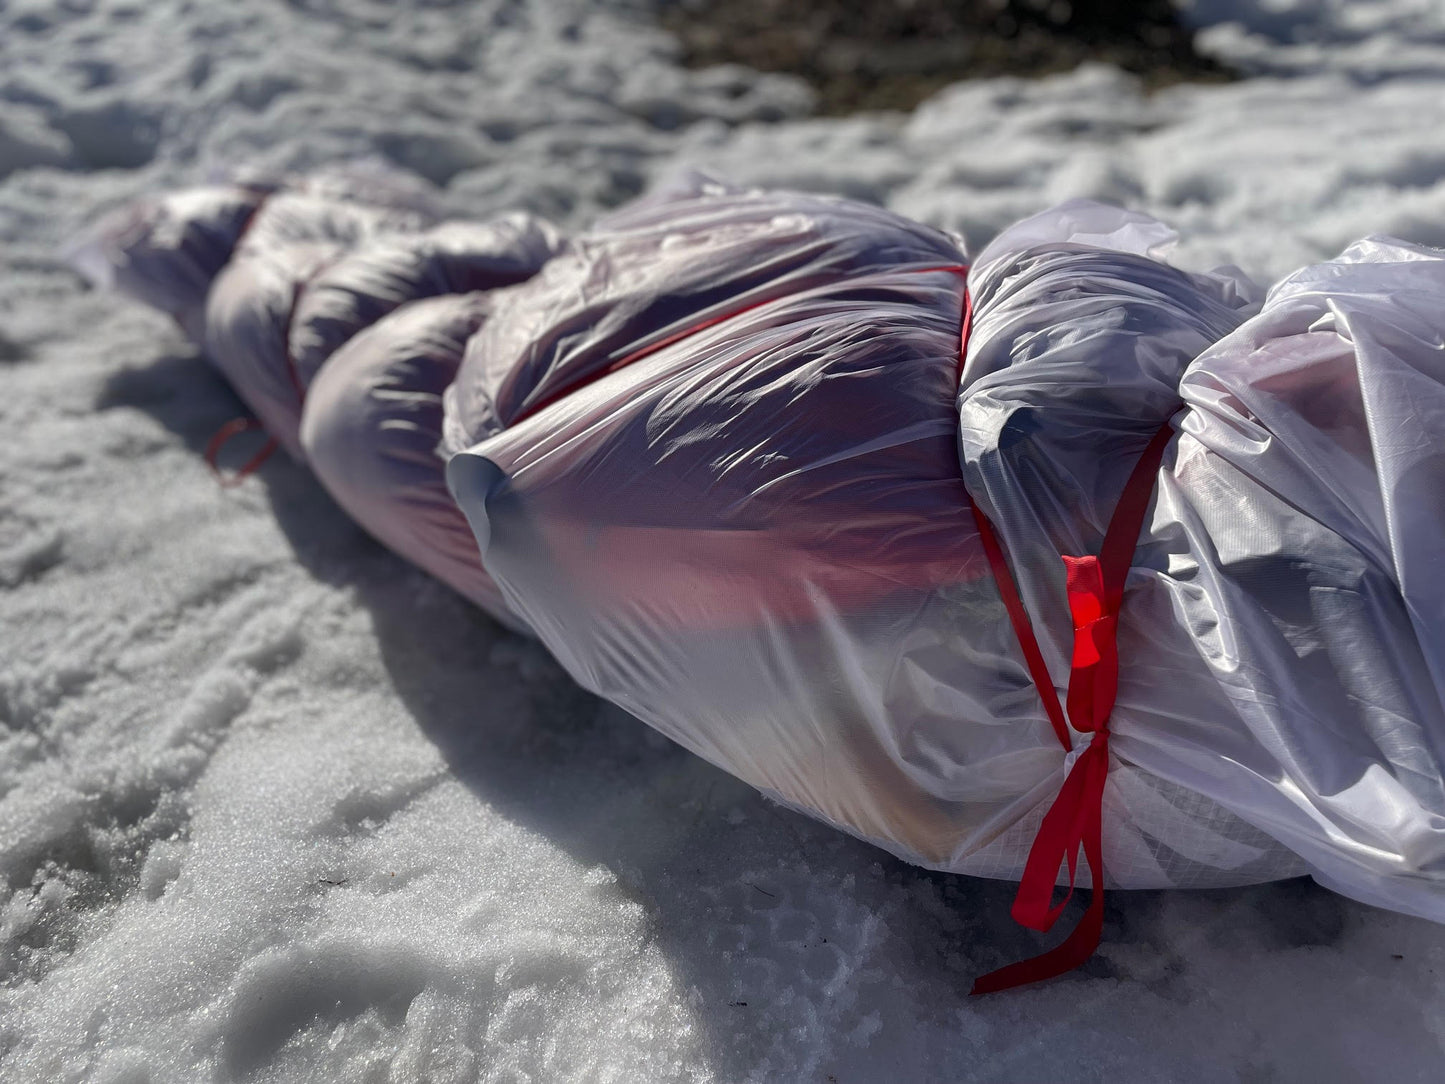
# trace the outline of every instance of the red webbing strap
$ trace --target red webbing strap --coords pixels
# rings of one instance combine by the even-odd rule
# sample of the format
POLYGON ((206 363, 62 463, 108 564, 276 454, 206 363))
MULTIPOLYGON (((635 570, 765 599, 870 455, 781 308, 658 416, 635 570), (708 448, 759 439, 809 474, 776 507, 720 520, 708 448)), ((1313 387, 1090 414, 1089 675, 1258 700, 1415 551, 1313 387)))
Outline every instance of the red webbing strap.
MULTIPOLYGON (((1063 711, 1053 687, 1052 681, 999 542, 989 522, 976 503, 971 502, 972 512, 998 589, 1025 658, 1029 674, 1039 691, 1046 713, 1058 739, 1066 752, 1072 752, 1073 745, 1063 711)), ((973 319, 972 293, 965 288, 955 383, 961 384, 973 319)))
POLYGON ((278 442, 273 438, 269 438, 254 455, 233 474, 228 476, 222 473, 218 464, 218 456, 223 446, 234 437, 242 433, 263 428, 261 423, 253 417, 238 417, 226 423, 217 430, 208 443, 205 453, 205 460, 222 488, 231 488, 239 484, 263 465, 278 448, 278 442))
POLYGON ((1039 692, 1045 711, 1057 737, 1066 752, 1072 752, 1073 746, 1063 709, 1053 686, 1051 677, 1000 545, 990 523, 975 502, 973 514, 996 584, 1025 659, 1029 674, 1039 692))
MULTIPOLYGON (((983 994, 1052 978, 1083 964, 1098 946, 1103 921, 1102 802, 1109 761, 1109 720, 1116 697, 1118 680, 1117 625, 1126 580, 1165 450, 1174 435, 1168 422, 1153 437, 1133 469, 1112 517, 1099 556, 1064 556, 1067 594, 1074 627, 1074 642, 1067 702, 1069 720, 1077 731, 1090 734, 1090 740, 1069 771, 1034 840, 1011 913, 1021 925, 1043 932, 1053 927, 1073 893, 1080 848, 1090 866, 1093 887, 1089 909, 1063 943, 1036 957, 1007 966, 978 978, 971 993, 983 994), (1052 902, 1060 864, 1068 864, 1068 891, 1058 905, 1052 902)), ((986 550, 991 546, 1000 554, 994 570, 1002 591, 1017 596, 999 543, 985 516, 976 512, 986 550)), ((1037 656, 1038 648, 1025 612, 1020 619, 1005 603, 1026 656, 1037 656)), ((1044 681, 1035 680, 1052 721, 1058 697, 1045 671, 1044 681)))
MULTIPOLYGON (((1153 492, 1155 477, 1174 430, 1166 423, 1154 436, 1132 472, 1114 512, 1098 557, 1064 557, 1067 593, 1074 627, 1074 646, 1068 693, 1068 717, 1078 731, 1090 734, 1089 744, 1079 753, 1044 819, 1029 854, 1011 914, 1021 925, 1044 932, 1052 928, 1073 894, 1080 848, 1089 864, 1093 886, 1089 909, 1064 942, 1037 957, 1007 966, 976 979, 971 994, 984 994, 1052 978, 1083 964, 1097 948, 1103 923, 1102 803, 1109 762, 1108 722, 1117 693, 1118 665, 1116 633, 1125 582, 1153 492), (1069 890, 1057 905, 1052 901, 1060 864, 1068 864, 1069 890)), ((1064 714, 998 538, 986 516, 975 504, 972 511, 1004 605, 1048 717, 1065 751, 1072 754, 1073 747, 1064 714)), ((972 319, 972 297, 966 290, 958 371, 961 380, 972 319)))

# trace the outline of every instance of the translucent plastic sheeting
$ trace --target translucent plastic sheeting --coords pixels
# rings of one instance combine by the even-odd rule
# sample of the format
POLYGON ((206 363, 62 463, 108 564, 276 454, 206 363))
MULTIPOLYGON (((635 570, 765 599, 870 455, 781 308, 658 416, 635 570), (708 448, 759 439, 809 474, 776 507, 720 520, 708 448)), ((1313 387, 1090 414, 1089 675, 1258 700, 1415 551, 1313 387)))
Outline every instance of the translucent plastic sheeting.
MULTIPOLYGON (((958 460, 957 388, 965 257, 955 240, 865 205, 790 194, 740 193, 698 186, 615 217, 506 298, 473 343, 448 399, 448 442, 489 433, 450 463, 451 486, 476 528, 486 564, 511 604, 581 682, 757 786, 922 864, 1009 877, 1021 869, 1035 822, 1057 787, 1063 758, 1026 675, 978 540, 958 460), (526 408, 589 375, 596 378, 539 410, 526 408), (599 377, 650 343, 672 343, 599 377)), ((1042 273, 1059 295, 1089 293, 1063 343, 1084 343, 1124 365, 1154 358, 1155 398, 1177 404, 1177 380, 1192 358, 1246 315, 1234 276, 1194 279, 1141 255, 1080 245, 1042 273)), ((1268 878, 1293 865, 1278 845, 1233 817, 1155 780, 1123 773, 1110 805, 1148 808, 1154 821, 1198 823, 1201 803, 1218 831, 1186 846, 1200 861, 1160 866, 1136 815, 1112 816, 1111 856, 1124 884, 1228 883, 1268 878)), ((1015 290, 1016 329, 1005 350, 1048 337, 1057 308, 1019 325, 1041 297, 1015 290)), ((1129 401, 1130 425, 1158 428, 1160 406, 1139 417, 1146 394, 1129 401)), ((1096 465, 1083 472, 1086 483, 1123 485, 1096 465)), ((978 313, 986 340, 1003 308, 978 313)))
MULTIPOLYGON (((1325 884, 1361 900, 1445 921, 1445 756, 1441 690, 1445 661, 1445 590, 1441 586, 1445 477, 1445 254, 1381 238, 1356 243, 1335 261, 1302 270, 1274 287, 1260 312, 1198 353, 1178 377, 1179 435, 1159 474, 1154 514, 1140 541, 1120 629, 1121 689, 1112 724, 1119 767, 1166 781, 1172 793, 1205 797, 1285 845, 1325 884)), ((1026 257, 1008 255, 1011 230, 980 258, 971 281, 979 314, 961 391, 961 446, 967 487, 1006 536, 1020 586, 1058 684, 1067 673, 1072 634, 1064 607, 1063 570, 1050 553, 1093 552, 1122 477, 1169 399, 1153 347, 1130 352, 1091 337, 1079 307, 1098 277, 1051 313, 1035 293, 1036 326, 998 353, 997 308, 1010 284, 1031 276, 998 269, 1070 259, 1045 242, 1026 257), (1071 344, 1069 366, 1052 370, 1042 341, 1071 344)), ((1018 227, 1037 242, 1047 232, 1096 242, 1119 212, 1076 204, 1018 227)), ((1130 797, 1128 804, 1162 870, 1197 862, 1183 824, 1168 825, 1130 797)), ((1110 873, 1130 884, 1130 857, 1115 852, 1110 873)), ((1216 813, 1196 809, 1195 828, 1216 827, 1216 813)), ((1246 286, 1224 282, 1223 301, 1248 295, 1246 286)), ((1111 774, 1112 798, 1121 799, 1126 773, 1111 774)), ((1121 812, 1105 808, 1117 844, 1121 812)), ((1132 247, 1150 245, 1143 223, 1132 247)))
POLYGON ((769 794, 925 866, 1013 879, 1069 763, 1045 717, 976 534, 972 501, 995 523, 1057 689, 1064 694, 1072 640, 1060 555, 1095 553, 1125 480, 1151 434, 1167 420, 1179 431, 1156 478, 1156 499, 1134 557, 1118 640, 1123 664, 1104 808, 1106 877, 1124 888, 1242 884, 1305 872, 1359 899, 1443 920, 1445 601, 1439 544, 1445 511, 1445 254, 1377 238, 1284 280, 1267 297, 1234 269, 1191 275, 1165 262, 1174 234, 1147 216, 1076 201, 1005 230, 970 267, 957 239, 868 205, 794 193, 744 191, 687 176, 569 240, 527 215, 439 226, 415 201, 353 198, 329 189, 211 189, 157 201, 113 220, 77 257, 91 274, 173 314, 201 342, 276 437, 310 462, 338 501, 383 542, 548 646, 578 681, 769 794), (966 288, 973 314, 966 358, 959 358, 966 288))
POLYGON ((135 202, 110 213, 67 251, 68 259, 96 286, 113 289, 172 316, 194 343, 205 344, 205 308, 211 285, 230 258, 242 232, 267 194, 265 188, 220 185, 186 190, 135 202))
POLYGON ((447 491, 440 457, 441 395, 454 378, 465 344, 491 311, 487 292, 527 279, 559 248, 562 240, 550 224, 525 213, 504 214, 483 222, 435 222, 426 200, 388 175, 364 172, 291 179, 277 184, 213 186, 140 201, 107 217, 72 249, 71 258, 96 284, 111 286, 173 315, 277 440, 299 459, 309 462, 338 503, 382 542, 447 583, 506 623, 519 628, 481 566, 470 529, 447 491))
POLYGON ((556 235, 528 216, 508 216, 497 222, 446 227, 442 237, 420 231, 426 223, 416 212, 285 192, 270 197, 257 213, 229 263, 212 286, 206 310, 206 351, 269 430, 294 456, 302 457, 298 432, 307 385, 331 351, 351 333, 405 301, 433 295, 506 286, 531 276, 551 254, 556 235))
POLYGON ((1099 205, 1074 203, 1009 229, 981 254, 968 277, 975 317, 960 388, 955 378, 964 286, 954 241, 867 207, 806 197, 695 188, 610 220, 504 301, 471 347, 448 400, 449 479, 505 597, 581 682, 751 783, 918 863, 993 876, 1016 876, 1066 764, 1026 672, 969 519, 970 494, 998 526, 1061 693, 1072 639, 1059 554, 1095 552, 1125 478, 1152 432, 1172 416, 1184 432, 1166 457, 1125 603, 1115 765, 1105 798, 1106 870, 1119 886, 1241 884, 1310 870, 1349 895, 1443 918, 1438 849, 1441 838, 1440 600, 1421 579, 1440 523, 1442 412, 1440 254, 1374 242, 1282 283, 1260 312, 1259 290, 1232 269, 1190 276, 1161 261, 1174 235, 1156 221, 1099 205), (742 279, 740 268, 776 268, 765 284, 742 279))

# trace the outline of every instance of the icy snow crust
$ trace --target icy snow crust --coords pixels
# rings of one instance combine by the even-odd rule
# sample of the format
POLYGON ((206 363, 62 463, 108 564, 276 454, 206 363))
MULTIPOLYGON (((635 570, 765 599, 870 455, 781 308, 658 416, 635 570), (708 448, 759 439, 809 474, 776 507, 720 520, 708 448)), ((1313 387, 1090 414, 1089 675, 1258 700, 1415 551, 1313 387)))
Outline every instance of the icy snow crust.
POLYGON ((952 88, 907 117, 802 120, 808 92, 790 80, 733 70, 686 72, 628 4, 518 1, 397 6, 361 0, 226 4, 0 0, 0 518, 0 1074, 5 1081, 334 1080, 1278 1080, 1437 1079, 1445 1040, 1445 936, 1439 927, 1350 903, 1304 882, 1212 893, 1113 894, 1103 951, 1080 977, 976 1002, 963 996, 970 978, 1035 944, 1007 919, 1010 885, 926 873, 789 813, 569 686, 553 662, 369 540, 300 468, 278 458, 240 490, 218 490, 197 452, 239 404, 163 318, 84 288, 57 253, 83 221, 135 194, 196 182, 239 164, 269 172, 377 155, 442 185, 448 209, 470 216, 526 208, 575 227, 681 167, 702 166, 746 182, 847 193, 966 234, 976 247, 1014 219, 1071 195, 1124 201, 1178 226, 1188 267, 1231 261, 1268 280, 1374 231, 1445 244, 1445 14, 1432 2, 1195 2, 1211 43, 1261 75, 1233 86, 1174 89, 1151 99, 1105 68, 1038 83, 998 80, 952 88))

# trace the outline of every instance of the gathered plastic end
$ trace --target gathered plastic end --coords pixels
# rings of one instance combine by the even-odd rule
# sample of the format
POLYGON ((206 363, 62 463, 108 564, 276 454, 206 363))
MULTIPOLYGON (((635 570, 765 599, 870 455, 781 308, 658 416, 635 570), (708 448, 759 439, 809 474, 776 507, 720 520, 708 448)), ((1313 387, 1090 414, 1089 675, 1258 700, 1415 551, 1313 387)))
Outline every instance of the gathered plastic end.
POLYGON ((217 430, 208 443, 204 458, 221 488, 234 488, 255 472, 272 456, 279 446, 275 438, 268 438, 258 451, 236 471, 230 474, 223 472, 218 461, 221 450, 232 439, 244 433, 263 429, 262 424, 258 419, 250 417, 239 417, 226 423, 217 430))
POLYGON ((85 279, 92 289, 109 290, 114 287, 116 277, 114 260, 107 251, 104 237, 90 232, 73 239, 62 247, 59 254, 62 261, 85 279))
POLYGON ((450 493, 470 525, 484 563, 492 534, 487 502, 505 483, 506 477, 502 469, 484 455, 464 451, 450 458, 446 465, 446 481, 450 493))

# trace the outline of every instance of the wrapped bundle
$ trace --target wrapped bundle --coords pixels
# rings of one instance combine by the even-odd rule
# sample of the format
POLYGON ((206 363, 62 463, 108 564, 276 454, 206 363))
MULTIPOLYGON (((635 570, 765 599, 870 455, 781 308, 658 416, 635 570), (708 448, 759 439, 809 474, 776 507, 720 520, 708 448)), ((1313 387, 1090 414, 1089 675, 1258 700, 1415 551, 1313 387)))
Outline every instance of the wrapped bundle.
MULTIPOLYGON (((969 267, 958 239, 873 207, 824 197, 736 190, 694 176, 620 211, 570 242, 527 215, 435 226, 410 204, 222 189, 155 203, 89 253, 121 287, 170 312, 208 349, 276 438, 311 463, 339 502, 382 541, 550 648, 577 681, 772 796, 926 867, 1022 880, 1016 916, 1041 929, 1054 921, 1054 881, 1148 888, 1247 884, 1305 872, 1355 898, 1445 922, 1445 580, 1436 573, 1445 510, 1445 254, 1377 238, 1284 280, 1265 298, 1234 269, 1188 274, 1164 261, 1175 235, 1152 218, 1090 203, 1070 203, 1006 230, 969 267)), ((1098 893, 1078 933, 1047 960, 985 979, 985 990, 1057 972, 1085 956, 1103 920, 1098 893)))
MULTIPOLYGON (((959 460, 958 370, 965 301, 963 254, 956 240, 873 208, 824 198, 700 189, 616 216, 505 298, 471 346, 447 402, 451 488, 476 529, 485 564, 510 604, 579 680, 755 786, 923 865, 1016 878, 1043 810, 1057 789, 1063 757, 1021 661, 980 541, 959 460)), ((1032 362, 1026 383, 1063 415, 1070 399, 1093 412, 1070 438, 1090 462, 1068 478, 1060 518, 1081 534, 1100 507, 1106 515, 1139 451, 1177 404, 1177 382, 1190 360, 1246 316, 1234 277, 1191 277, 1148 257, 1161 231, 1147 220, 1092 206, 1114 226, 1113 250, 1066 224, 1051 261, 1026 223, 1021 247, 1002 236, 974 275, 1008 280, 996 301, 985 283, 977 300, 975 350, 998 368, 1032 362)), ((1222 812, 1208 812, 1245 851, 1197 868, 1143 862, 1159 826, 1113 816, 1109 849, 1125 885, 1240 883, 1278 875, 1281 849, 1222 812)), ((1175 815, 1193 829, 1199 810, 1175 815)), ((1143 779, 1151 798, 1166 788, 1143 779)))
POLYGON ((453 378, 465 343, 489 313, 488 292, 528 279, 559 247, 562 239, 550 225, 528 214, 506 214, 481 223, 448 222, 437 225, 426 200, 392 179, 364 172, 293 180, 283 185, 213 186, 142 201, 105 219, 71 255, 86 275, 173 315, 258 417, 271 438, 313 468, 336 500, 375 537, 513 627, 519 627, 481 567, 470 529, 446 490, 439 446, 442 394, 453 378))
POLYGON ((441 294, 500 288, 526 279, 542 265, 558 242, 552 229, 529 216, 517 215, 482 224, 443 224, 437 232, 420 230, 426 222, 412 209, 370 205, 284 191, 271 197, 258 211, 229 262, 214 283, 207 302, 205 350, 275 439, 293 455, 302 458, 298 433, 307 387, 332 351, 349 337, 404 302, 441 294))
MULTIPOLYGON (((510 604, 580 682, 762 790, 924 866, 1027 881, 1030 850, 1078 764, 1096 759, 1105 883, 1127 887, 1239 885, 1307 872, 1353 897, 1445 920, 1441 593, 1426 572, 1441 525, 1445 436, 1445 263, 1440 254, 1377 240, 1284 282, 1261 309, 1257 290, 1234 270, 1188 275, 1162 261, 1173 233, 1147 217, 1076 202, 1004 232, 962 276, 956 241, 869 207, 802 196, 698 188, 618 214, 504 298, 472 343, 446 403, 450 487, 474 526, 486 567, 510 604), (1098 554, 1145 449, 1156 457, 1119 583, 1117 701, 1098 729, 1048 710, 1081 674, 1080 618, 1065 556, 1098 554), (1024 628, 1010 616, 998 570, 1018 585, 1024 628), (981 533, 990 523, 1004 558, 993 564, 981 533), (969 301, 973 315, 960 377, 958 349, 969 301)), ((1057 854, 1046 878, 1072 881, 1057 854)))
POLYGON ((211 286, 269 191, 261 186, 218 185, 184 190, 159 197, 139 200, 106 216, 66 253, 70 261, 94 285, 118 291, 171 316, 195 345, 205 345, 205 308, 211 286))

